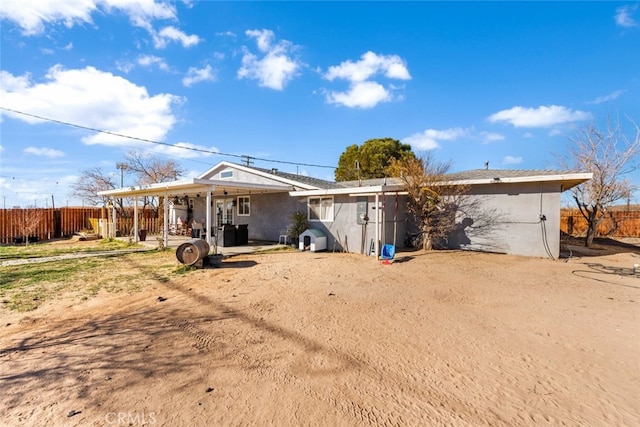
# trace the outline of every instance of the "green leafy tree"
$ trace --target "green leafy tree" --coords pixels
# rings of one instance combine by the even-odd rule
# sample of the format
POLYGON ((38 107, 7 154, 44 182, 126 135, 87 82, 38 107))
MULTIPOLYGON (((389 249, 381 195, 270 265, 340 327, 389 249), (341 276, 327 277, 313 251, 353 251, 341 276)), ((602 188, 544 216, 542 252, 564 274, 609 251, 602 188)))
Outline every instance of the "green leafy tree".
POLYGON ((387 170, 393 158, 394 159, 401 159, 406 157, 415 158, 410 145, 391 138, 368 139, 360 146, 355 144, 346 148, 339 158, 338 167, 335 171, 335 177, 336 181, 347 181, 363 179, 381 178, 390 175, 387 170))

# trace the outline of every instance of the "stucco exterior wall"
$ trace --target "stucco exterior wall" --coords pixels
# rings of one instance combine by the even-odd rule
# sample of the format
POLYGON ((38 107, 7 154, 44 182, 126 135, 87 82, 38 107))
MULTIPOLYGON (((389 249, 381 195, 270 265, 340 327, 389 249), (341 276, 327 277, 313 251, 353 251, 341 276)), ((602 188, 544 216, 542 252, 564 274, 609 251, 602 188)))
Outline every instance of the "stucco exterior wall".
POLYGON ((290 214, 295 211, 307 212, 306 199, 301 200, 297 198, 290 197, 288 193, 270 193, 268 194, 258 194, 250 196, 251 210, 251 215, 239 218, 238 223, 248 224, 249 235, 249 239, 257 240, 278 241, 281 230, 287 229, 290 224, 290 214))
MULTIPOLYGON (((333 221, 311 221, 308 227, 322 230, 327 236, 327 250, 346 251, 353 253, 360 253, 369 254, 372 242, 375 240, 376 212, 378 212, 379 218, 378 222, 380 229, 380 248, 384 243, 394 244, 394 230, 396 234, 395 243, 397 247, 403 247, 407 222, 406 217, 406 196, 398 196, 398 207, 396 211, 396 199, 394 194, 379 197, 380 210, 375 208, 375 196, 366 196, 368 221, 366 224, 358 224, 357 198, 346 195, 334 196, 334 216, 333 221)), ((308 198, 302 198, 305 206, 308 198)))
MULTIPOLYGON (((246 215, 238 216, 237 206, 234 207, 233 222, 234 225, 243 224, 248 224, 248 239, 253 240, 278 241, 281 230, 288 228, 289 224, 289 216, 291 212, 298 210, 306 212, 306 199, 302 200, 290 197, 288 193, 270 193, 266 194, 241 194, 226 197, 237 201, 237 197, 244 196, 250 198, 250 214, 246 215)), ((205 200, 202 196, 194 204, 194 218, 199 219, 205 219, 205 200)), ((212 208, 212 215, 215 215, 214 208, 212 208)), ((215 223, 215 216, 211 221, 215 223)), ((216 199, 212 199, 215 203, 216 199)))
POLYGON ((450 247, 463 249, 495 252, 538 257, 558 257, 560 246, 559 228, 560 224, 560 200, 561 184, 556 182, 514 184, 500 183, 473 186, 468 197, 472 203, 476 202, 477 207, 472 214, 458 218, 460 229, 449 238, 450 247))
MULTIPOLYGON (((468 198, 476 208, 467 215, 458 215, 457 222, 460 228, 450 236, 448 243, 451 248, 512 254, 538 257, 559 256, 560 200, 561 186, 559 182, 504 184, 503 183, 472 185, 468 198)), ((376 214, 380 228, 379 247, 387 243, 403 249, 407 229, 415 229, 406 211, 407 197, 389 194, 379 197, 379 209, 375 205, 375 196, 366 196, 368 221, 366 225, 358 223, 358 197, 346 195, 334 195, 334 213, 332 221, 309 221, 309 228, 321 230, 327 237, 327 250, 369 254, 375 236, 376 214)), ((282 230, 289 228, 291 212, 300 211, 307 213, 307 197, 291 197, 288 192, 257 194, 233 194, 234 199, 238 196, 250 196, 250 216, 237 216, 237 206, 234 210, 234 224, 248 224, 249 240, 277 241, 282 230)), ((194 218, 205 218, 205 197, 200 197, 194 204, 194 218)))

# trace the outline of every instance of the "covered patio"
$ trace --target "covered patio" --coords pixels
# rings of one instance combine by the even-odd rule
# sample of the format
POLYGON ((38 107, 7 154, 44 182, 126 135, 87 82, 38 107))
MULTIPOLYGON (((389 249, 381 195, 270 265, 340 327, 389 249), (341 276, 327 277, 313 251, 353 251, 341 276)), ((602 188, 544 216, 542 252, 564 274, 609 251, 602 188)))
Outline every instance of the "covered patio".
MULTIPOLYGON (((138 220, 139 200, 143 197, 153 197, 162 198, 163 221, 160 240, 165 247, 176 247, 190 239, 191 235, 174 235, 170 234, 169 211, 169 201, 176 197, 187 196, 204 200, 205 211, 203 228, 204 232, 202 238, 212 247, 217 246, 219 253, 229 253, 252 252, 263 246, 272 246, 276 243, 268 242, 252 242, 247 239, 242 245, 233 244, 223 248, 221 241, 222 223, 220 223, 213 211, 213 200, 223 200, 246 194, 288 193, 293 190, 293 185, 243 182, 197 178, 124 188, 99 192, 98 194, 111 199, 120 198, 133 198, 134 217, 133 234, 136 243, 140 242, 139 233, 140 228, 138 220), (216 245, 215 239, 219 238, 216 245)), ((111 211, 114 224, 116 220, 116 210, 114 206, 111 211)), ((155 246, 159 244, 158 239, 154 239, 147 243, 155 246)), ((107 237, 115 238, 115 230, 111 230, 112 235, 107 237)), ((147 244, 146 240, 140 243, 147 244)))

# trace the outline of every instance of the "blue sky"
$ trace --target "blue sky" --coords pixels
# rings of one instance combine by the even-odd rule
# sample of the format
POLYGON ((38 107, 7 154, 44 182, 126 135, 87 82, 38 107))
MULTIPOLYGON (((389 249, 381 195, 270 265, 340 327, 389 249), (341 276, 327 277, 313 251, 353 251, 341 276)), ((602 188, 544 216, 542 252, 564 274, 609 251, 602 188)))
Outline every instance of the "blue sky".
POLYGON ((116 165, 128 150, 140 150, 180 162, 192 177, 222 160, 238 162, 243 154, 258 158, 253 165, 329 179, 345 147, 373 138, 391 137, 411 144, 417 154, 432 149, 437 159, 453 162, 453 171, 482 168, 487 160, 491 168, 558 169, 557 155, 565 152, 568 139, 592 120, 603 126, 610 115, 631 132, 629 118, 640 123, 640 2, 243 2, 124 0, 3 0, 0 4, 1 33, 0 108, 0 190, 3 206, 50 206, 52 194, 57 205, 79 205, 83 202, 69 197, 69 189, 84 169, 98 167, 120 178, 116 165), (158 145, 44 121, 10 110, 168 144, 158 145))

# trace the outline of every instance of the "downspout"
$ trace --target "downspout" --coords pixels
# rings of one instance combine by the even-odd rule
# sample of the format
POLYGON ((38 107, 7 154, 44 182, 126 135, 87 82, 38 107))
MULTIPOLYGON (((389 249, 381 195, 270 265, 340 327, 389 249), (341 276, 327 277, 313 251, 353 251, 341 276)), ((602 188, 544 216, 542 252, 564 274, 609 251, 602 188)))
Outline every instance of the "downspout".
POLYGON ((394 229, 393 236, 393 243, 394 249, 396 245, 397 227, 397 221, 398 201, 398 194, 396 191, 395 196, 394 209, 394 213, 393 222, 394 220, 393 229, 394 229))

